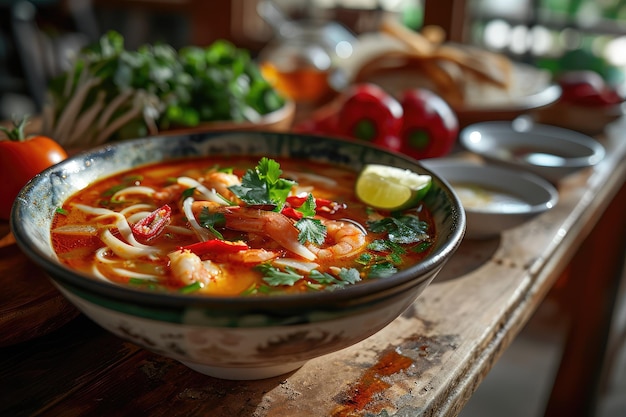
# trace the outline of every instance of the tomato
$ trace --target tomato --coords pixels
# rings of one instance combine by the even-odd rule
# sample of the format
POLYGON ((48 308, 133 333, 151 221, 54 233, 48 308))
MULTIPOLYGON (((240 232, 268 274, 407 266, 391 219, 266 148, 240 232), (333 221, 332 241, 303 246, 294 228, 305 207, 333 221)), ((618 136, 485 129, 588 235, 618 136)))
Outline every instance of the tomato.
POLYGON ((438 95, 427 89, 416 88, 404 91, 403 95, 400 101, 404 112, 403 122, 400 134, 400 152, 417 159, 439 157, 447 155, 453 148, 457 138, 459 129, 459 123, 457 115, 447 102, 438 95))
POLYGON ((33 177, 45 169, 67 158, 67 153, 59 144, 50 138, 44 136, 24 137, 23 130, 27 119, 24 119, 11 130, 5 128, 1 128, 7 135, 7 140, 0 140, 0 175, 2 179, 0 183, 0 218, 8 221, 13 203, 21 188, 33 177))

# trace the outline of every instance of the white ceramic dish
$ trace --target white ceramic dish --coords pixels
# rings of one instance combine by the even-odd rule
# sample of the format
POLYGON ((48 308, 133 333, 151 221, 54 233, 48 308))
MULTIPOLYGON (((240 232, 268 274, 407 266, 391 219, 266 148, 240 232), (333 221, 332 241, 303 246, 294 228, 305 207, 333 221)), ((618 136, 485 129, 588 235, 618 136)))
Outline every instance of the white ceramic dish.
POLYGON ((558 192, 552 184, 538 176, 531 173, 516 171, 508 168, 489 165, 484 165, 473 162, 449 158, 447 159, 434 159, 422 161, 422 164, 447 181, 460 198, 466 214, 466 238, 473 239, 485 239, 497 236, 502 232, 520 225, 555 206, 558 201, 558 192))
POLYGON ((599 142, 588 136, 571 130, 549 125, 537 124, 521 118, 510 122, 486 122, 474 124, 465 128, 460 132, 459 141, 463 147, 491 161, 531 171, 553 182, 557 182, 564 177, 584 168, 592 166, 601 161, 605 155, 605 149, 599 142))

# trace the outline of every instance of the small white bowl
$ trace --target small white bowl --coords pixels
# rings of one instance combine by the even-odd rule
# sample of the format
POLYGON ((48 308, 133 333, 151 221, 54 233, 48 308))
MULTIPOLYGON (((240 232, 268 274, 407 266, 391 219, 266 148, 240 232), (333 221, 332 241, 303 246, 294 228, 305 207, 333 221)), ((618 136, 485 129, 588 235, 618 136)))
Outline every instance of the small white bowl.
POLYGON ((479 164, 471 161, 448 159, 433 159, 421 161, 423 165, 448 182, 461 201, 466 215, 466 232, 465 237, 471 239, 485 239, 495 237, 505 230, 513 228, 550 209, 558 203, 558 192, 554 186, 542 178, 531 173, 518 171, 503 167, 479 164))
POLYGON ((474 124, 467 127, 460 132, 459 141, 463 147, 472 152, 480 155, 489 161, 531 171, 554 183, 571 174, 581 169, 595 165, 605 157, 605 149, 599 142, 588 136, 571 130, 553 126, 533 123, 520 117, 512 122, 487 122, 474 124))

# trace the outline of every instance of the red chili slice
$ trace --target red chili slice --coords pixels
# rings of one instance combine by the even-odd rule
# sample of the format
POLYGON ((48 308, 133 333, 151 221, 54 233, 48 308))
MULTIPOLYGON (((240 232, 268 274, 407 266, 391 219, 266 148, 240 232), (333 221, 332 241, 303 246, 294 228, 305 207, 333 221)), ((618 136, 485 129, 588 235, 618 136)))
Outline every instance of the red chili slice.
MULTIPOLYGON (((285 201, 291 206, 297 208, 301 206, 306 201, 308 197, 288 196, 285 201)), ((327 199, 319 198, 314 198, 316 207, 327 207, 332 205, 333 201, 327 199)))
POLYGON ((179 248, 179 250, 188 250, 199 256, 203 255, 207 253, 222 254, 233 253, 249 249, 249 246, 243 242, 236 242, 213 239, 203 242, 199 242, 179 248))
POLYGON ((146 242, 156 239, 161 235, 171 220, 171 208, 166 204, 151 213, 147 216, 136 223, 132 227, 132 231, 135 237, 141 241, 146 242))
POLYGON ((292 207, 286 206, 285 205, 281 211, 281 213, 290 218, 297 220, 301 219, 303 216, 303 214, 292 207))

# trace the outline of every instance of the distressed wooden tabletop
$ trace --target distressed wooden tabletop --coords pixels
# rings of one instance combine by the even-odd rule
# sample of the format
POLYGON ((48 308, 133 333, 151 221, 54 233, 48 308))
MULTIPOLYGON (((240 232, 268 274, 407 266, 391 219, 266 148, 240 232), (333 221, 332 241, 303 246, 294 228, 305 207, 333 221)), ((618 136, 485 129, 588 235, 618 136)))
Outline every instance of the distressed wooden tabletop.
MULTIPOLYGON (((610 204, 620 203, 624 207, 624 180, 626 176, 626 122, 620 121, 611 133, 597 138, 607 147, 607 157, 599 166, 573 174, 558 184, 560 200, 554 209, 497 238, 479 241, 466 240, 438 277, 406 312, 377 334, 350 348, 310 361, 292 374, 260 381, 225 381, 201 375, 172 360, 151 353, 106 332, 81 315, 71 316, 64 325, 38 331, 28 340, 4 344, 0 358, 0 415, 76 416, 80 415, 231 416, 283 417, 288 416, 372 416, 457 415, 498 358, 516 336, 600 222, 610 204)), ((31 280, 34 292, 42 284, 37 268, 11 248, 0 248, 0 267, 3 285, 11 285, 10 280, 31 280)), ((47 326, 39 321, 24 320, 20 325, 25 332, 33 326, 47 326)), ((7 224, 1 224, 3 235, 7 232, 7 224)))

